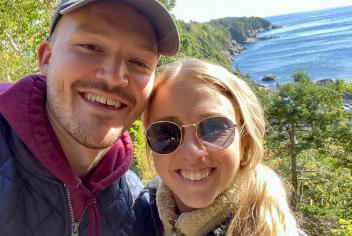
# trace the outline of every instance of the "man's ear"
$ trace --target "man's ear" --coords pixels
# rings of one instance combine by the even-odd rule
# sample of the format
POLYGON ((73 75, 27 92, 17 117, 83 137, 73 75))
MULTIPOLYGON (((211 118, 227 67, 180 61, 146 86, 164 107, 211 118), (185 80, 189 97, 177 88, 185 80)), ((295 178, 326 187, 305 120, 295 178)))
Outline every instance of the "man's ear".
POLYGON ((44 75, 47 75, 48 70, 51 56, 52 54, 52 46, 50 42, 51 41, 43 41, 40 45, 38 51, 39 68, 41 73, 44 75))

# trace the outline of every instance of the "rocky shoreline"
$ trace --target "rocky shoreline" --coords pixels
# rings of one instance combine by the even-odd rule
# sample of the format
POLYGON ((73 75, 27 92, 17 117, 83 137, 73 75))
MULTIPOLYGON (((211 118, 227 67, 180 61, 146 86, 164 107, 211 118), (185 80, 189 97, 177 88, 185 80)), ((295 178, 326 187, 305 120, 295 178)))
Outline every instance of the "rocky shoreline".
POLYGON ((344 104, 343 106, 344 110, 348 112, 352 112, 352 94, 345 94, 345 96, 343 98, 343 104, 344 104))
POLYGON ((228 59, 233 62, 234 62, 234 57, 241 53, 248 48, 241 44, 236 42, 237 41, 232 39, 230 43, 229 48, 225 49, 227 50, 223 52, 228 59))
MULTIPOLYGON (((257 33, 263 32, 282 27, 283 26, 271 25, 267 28, 261 28, 254 30, 247 30, 246 34, 245 35, 246 41, 245 39, 244 43, 239 43, 235 41, 237 40, 232 39, 228 48, 223 53, 228 57, 230 61, 234 62, 236 56, 241 53, 247 49, 245 45, 243 44, 249 43, 253 43, 262 40, 268 40, 277 38, 280 36, 258 36, 257 33)), ((346 94, 343 99, 343 106, 344 110, 348 112, 352 112, 352 94, 346 94)), ((316 83, 323 86, 330 83, 334 82, 334 80, 330 79, 324 79, 316 81, 316 83)), ((273 81, 277 79, 278 78, 274 75, 269 74, 269 75, 264 75, 263 80, 269 81, 273 81)), ((269 89, 275 89, 275 87, 279 86, 279 83, 277 83, 272 87, 268 87, 262 84, 256 84, 259 86, 269 89)))
POLYGON ((230 61, 234 62, 235 56, 236 56, 241 53, 247 49, 244 45, 244 44, 248 43, 252 43, 263 40, 268 40, 278 38, 278 36, 258 36, 257 34, 261 32, 267 31, 278 28, 280 28, 283 26, 273 25, 268 26, 270 27, 265 28, 261 28, 253 30, 247 30, 244 36, 245 36, 246 40, 245 39, 244 43, 239 43, 235 41, 237 40, 232 39, 229 46, 226 51, 222 52, 224 53, 226 57, 228 57, 230 61))

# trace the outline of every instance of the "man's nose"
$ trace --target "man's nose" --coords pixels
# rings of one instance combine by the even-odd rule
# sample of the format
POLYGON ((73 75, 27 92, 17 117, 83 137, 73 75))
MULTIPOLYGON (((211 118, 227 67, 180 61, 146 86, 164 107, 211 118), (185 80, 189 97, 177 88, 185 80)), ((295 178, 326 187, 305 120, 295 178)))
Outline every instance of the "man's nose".
POLYGON ((102 79, 104 80, 113 87, 126 87, 128 84, 128 68, 125 62, 117 57, 113 58, 112 57, 104 60, 102 62, 97 72, 97 77, 98 79, 102 79))

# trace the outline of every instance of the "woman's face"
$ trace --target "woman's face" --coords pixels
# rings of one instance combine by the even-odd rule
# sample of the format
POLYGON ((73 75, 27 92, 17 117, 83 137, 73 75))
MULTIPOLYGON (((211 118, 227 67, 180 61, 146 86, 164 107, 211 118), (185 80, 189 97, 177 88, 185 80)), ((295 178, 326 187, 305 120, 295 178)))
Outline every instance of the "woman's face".
MULTIPOLYGON (((163 181, 174 193, 177 204, 181 212, 190 210, 194 208, 205 208, 212 204, 216 197, 220 194, 227 188, 234 178, 238 170, 241 158, 240 138, 238 128, 235 129, 235 135, 234 140, 230 146, 222 150, 212 150, 205 147, 198 141, 196 134, 196 130, 194 126, 188 126, 183 129, 183 140, 180 146, 173 153, 166 155, 160 155, 153 153, 153 161, 157 172, 163 181)), ((167 82, 157 93, 150 108, 149 119, 149 123, 160 121, 171 121, 180 125, 196 123, 204 118, 212 116, 224 116, 231 120, 234 124, 238 124, 239 116, 236 112, 231 101, 225 96, 218 91, 207 84, 196 82, 196 80, 191 78, 179 78, 174 81, 167 82)))

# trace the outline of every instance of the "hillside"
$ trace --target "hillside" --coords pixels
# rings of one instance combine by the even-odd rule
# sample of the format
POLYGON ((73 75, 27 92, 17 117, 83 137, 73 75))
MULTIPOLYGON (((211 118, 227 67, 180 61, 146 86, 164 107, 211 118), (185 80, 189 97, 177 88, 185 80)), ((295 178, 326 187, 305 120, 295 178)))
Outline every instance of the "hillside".
POLYGON ((222 18, 203 23, 192 21, 188 23, 176 19, 177 24, 180 32, 181 42, 181 49, 178 57, 188 56, 192 56, 205 59, 222 64, 232 70, 231 62, 234 56, 246 49, 243 44, 250 41, 260 40, 264 38, 257 37, 257 32, 261 32, 267 30, 271 30, 274 26, 270 22, 262 18, 256 17, 225 17, 227 18, 222 18))

